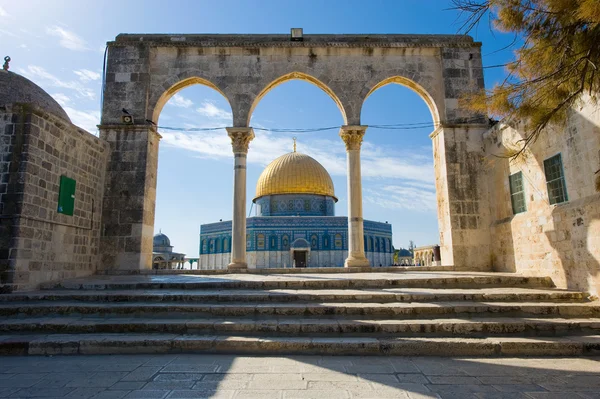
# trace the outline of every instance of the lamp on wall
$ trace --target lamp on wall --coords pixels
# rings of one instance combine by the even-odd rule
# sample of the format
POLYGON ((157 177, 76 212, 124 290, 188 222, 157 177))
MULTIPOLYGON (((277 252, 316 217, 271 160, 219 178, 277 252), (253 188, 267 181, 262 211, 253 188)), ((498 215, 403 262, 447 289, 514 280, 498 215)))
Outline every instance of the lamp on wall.
POLYGON ((303 28, 291 28, 291 41, 303 41, 303 28))

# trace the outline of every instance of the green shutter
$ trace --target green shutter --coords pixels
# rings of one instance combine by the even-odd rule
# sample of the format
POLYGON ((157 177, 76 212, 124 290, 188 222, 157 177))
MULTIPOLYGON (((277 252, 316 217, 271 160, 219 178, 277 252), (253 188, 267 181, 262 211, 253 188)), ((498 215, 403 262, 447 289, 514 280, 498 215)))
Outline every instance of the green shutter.
POLYGON ((72 216, 74 211, 75 192, 76 184, 76 180, 61 175, 60 180, 59 195, 57 212, 63 214, 72 216))

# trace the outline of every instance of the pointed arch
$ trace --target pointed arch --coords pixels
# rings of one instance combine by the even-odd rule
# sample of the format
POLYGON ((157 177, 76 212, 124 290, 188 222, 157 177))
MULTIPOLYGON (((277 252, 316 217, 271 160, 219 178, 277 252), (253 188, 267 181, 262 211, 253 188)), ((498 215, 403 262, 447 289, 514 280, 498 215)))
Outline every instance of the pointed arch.
POLYGON ((434 99, 425 88, 410 79, 400 76, 393 76, 385 79, 374 85, 368 92, 363 100, 361 108, 361 113, 365 102, 369 96, 381 87, 391 84, 398 84, 408 88, 414 91, 422 98, 429 108, 435 127, 439 126, 441 120, 438 108, 434 99))
POLYGON ((308 82, 318 87, 331 97, 341 112, 344 124, 347 124, 347 119, 346 112, 342 103, 338 96, 326 84, 314 77, 305 73, 299 72, 291 72, 280 77, 274 80, 270 83, 256 96, 248 113, 247 122, 247 126, 249 126, 251 118, 256 107, 263 97, 269 92, 277 86, 290 80, 300 80, 308 82))
POLYGON ((174 83, 166 83, 169 85, 156 101, 152 115, 152 121, 157 122, 162 110, 168 101, 176 94, 180 91, 190 86, 197 84, 208 87, 216 91, 222 95, 228 103, 233 115, 233 110, 231 106, 231 103, 225 93, 214 84, 208 80, 197 76, 193 76, 181 79, 174 83))

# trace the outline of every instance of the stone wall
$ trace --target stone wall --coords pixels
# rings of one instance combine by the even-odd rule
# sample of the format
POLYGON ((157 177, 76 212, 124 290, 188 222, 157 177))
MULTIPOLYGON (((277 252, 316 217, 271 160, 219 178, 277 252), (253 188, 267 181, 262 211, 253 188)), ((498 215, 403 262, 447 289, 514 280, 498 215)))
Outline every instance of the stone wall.
POLYGON ((523 125, 499 123, 485 134, 486 162, 485 175, 488 182, 491 214, 491 254, 489 260, 495 271, 514 271, 534 275, 550 276, 558 287, 585 290, 597 295, 600 290, 600 193, 595 190, 595 173, 600 167, 600 108, 587 101, 586 105, 572 111, 566 126, 548 128, 519 159, 513 160, 506 158, 517 147, 516 143, 522 138, 523 125), (559 204, 549 205, 543 161, 559 153, 561 154, 568 197, 568 201, 559 204), (513 215, 508 176, 522 171, 527 211, 513 215))
POLYGON ((0 283, 9 285, 14 289, 33 288, 45 281, 53 281, 93 274, 96 270, 99 259, 100 220, 108 146, 100 139, 62 119, 26 105, 16 105, 11 108, 0 110, 0 169, 1 177, 0 190, 1 216, 0 283), (57 212, 60 179, 62 175, 74 179, 76 183, 74 215, 70 216, 57 212))

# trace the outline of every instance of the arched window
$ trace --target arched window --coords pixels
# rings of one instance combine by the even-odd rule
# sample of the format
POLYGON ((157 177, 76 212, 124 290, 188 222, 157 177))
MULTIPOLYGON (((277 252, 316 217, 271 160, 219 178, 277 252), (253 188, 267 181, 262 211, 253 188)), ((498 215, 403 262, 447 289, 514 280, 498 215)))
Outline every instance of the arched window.
POLYGON ((221 253, 222 244, 221 240, 217 238, 216 241, 216 245, 215 252, 217 253, 221 253))
POLYGON ((343 244, 342 235, 338 233, 335 236, 335 248, 338 249, 342 249, 343 244))
POLYGON ((325 249, 329 249, 330 247, 330 238, 329 234, 325 234, 323 238, 323 248, 325 249))
POLYGON ((265 249, 265 235, 261 233, 257 235, 257 249, 265 249))
POLYGON ((252 235, 248 234, 246 236, 246 246, 247 250, 251 248, 252 246, 252 241, 251 236, 252 235))
POLYGON ((316 234, 313 234, 311 237, 311 249, 315 250, 318 249, 318 238, 316 234))
POLYGON ((287 235, 283 235, 282 238, 282 250, 289 250, 290 243, 289 242, 289 236, 287 235))
POLYGON ((229 241, 228 237, 224 237, 222 243, 222 249, 224 253, 229 252, 229 241))
POLYGON ((214 239, 210 239, 209 244, 209 253, 214 253, 215 249, 214 243, 214 239))
POLYGON ((365 241, 367 244, 367 251, 370 252, 372 251, 372 239, 371 237, 367 237, 365 240, 365 241))
POLYGON ((380 241, 379 237, 376 237, 374 240, 374 252, 379 252, 380 250, 380 241))
POLYGON ((201 254, 206 254, 207 252, 207 243, 206 239, 204 239, 202 240, 201 249, 201 254))
POLYGON ((271 235, 269 241, 269 249, 274 250, 278 249, 277 248, 277 236, 275 235, 271 235))

